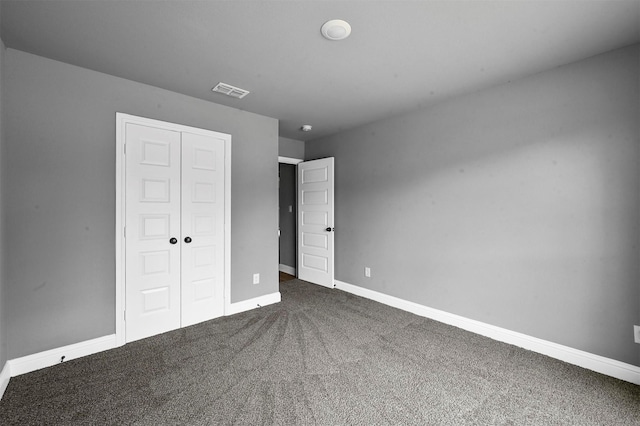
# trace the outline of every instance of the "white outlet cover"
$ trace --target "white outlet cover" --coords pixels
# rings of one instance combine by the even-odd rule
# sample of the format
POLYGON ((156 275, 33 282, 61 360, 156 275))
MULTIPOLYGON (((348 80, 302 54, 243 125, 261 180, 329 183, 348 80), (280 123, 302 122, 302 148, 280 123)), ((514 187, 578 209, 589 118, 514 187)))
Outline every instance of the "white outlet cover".
POLYGON ((258 284, 260 281, 260 274, 258 273, 254 274, 253 275, 253 284, 258 284))
POLYGON ((635 343, 640 343, 640 326, 636 325, 634 325, 634 339, 635 343))

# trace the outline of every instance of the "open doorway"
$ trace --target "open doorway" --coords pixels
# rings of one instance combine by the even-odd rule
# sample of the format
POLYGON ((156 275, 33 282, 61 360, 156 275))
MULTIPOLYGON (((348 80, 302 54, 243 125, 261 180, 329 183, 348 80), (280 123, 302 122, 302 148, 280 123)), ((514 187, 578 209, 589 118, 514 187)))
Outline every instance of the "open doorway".
POLYGON ((296 224, 297 220, 297 190, 296 186, 297 172, 296 165, 303 160, 284 157, 279 157, 279 260, 280 282, 287 281, 293 279, 297 276, 297 228, 296 224))

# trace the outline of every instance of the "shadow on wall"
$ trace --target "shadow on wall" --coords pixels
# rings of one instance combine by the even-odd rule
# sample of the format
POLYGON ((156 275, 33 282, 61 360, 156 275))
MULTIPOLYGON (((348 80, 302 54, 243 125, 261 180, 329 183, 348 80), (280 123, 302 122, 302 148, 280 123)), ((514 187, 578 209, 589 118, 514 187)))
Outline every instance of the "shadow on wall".
POLYGON ((640 365, 640 351, 631 338, 632 325, 640 321, 640 274, 638 264, 640 229, 640 160, 637 45, 529 77, 517 82, 464 96, 425 110, 373 123, 341 134, 307 143, 307 158, 336 157, 336 225, 336 279, 441 310, 625 362, 640 365), (363 277, 363 266, 372 267, 372 278, 363 277))

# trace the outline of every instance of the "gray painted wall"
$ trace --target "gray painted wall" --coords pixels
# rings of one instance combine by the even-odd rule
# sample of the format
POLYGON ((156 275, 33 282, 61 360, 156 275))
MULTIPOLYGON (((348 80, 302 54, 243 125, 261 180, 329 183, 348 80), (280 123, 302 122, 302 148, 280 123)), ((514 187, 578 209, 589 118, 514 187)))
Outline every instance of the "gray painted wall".
POLYGON ((232 134, 232 180, 231 301, 236 302, 278 291, 277 188, 278 122, 274 119, 226 107, 14 50, 8 49, 4 56, 5 158, 7 184, 5 190, 6 240, 11 242, 11 250, 5 253, 7 282, 5 287, 8 349, 7 355, 10 359, 114 333, 115 257, 115 112, 122 112, 232 134), (252 285, 252 273, 261 273, 261 284, 252 285))
POLYGON ((7 361, 6 338, 6 327, 7 319, 5 313, 5 276, 4 259, 5 255, 4 224, 4 211, 5 207, 4 196, 4 187, 5 183, 4 174, 5 169, 4 160, 4 152, 5 140, 3 130, 3 117, 4 109, 2 108, 3 102, 3 94, 4 90, 3 77, 5 46, 0 38, 0 372, 7 361))
POLYGON ((305 145, 304 141, 295 140, 283 137, 279 137, 279 143, 278 141, 279 151, 279 156, 300 159, 304 159, 305 151, 305 145))
POLYGON ((297 215, 296 192, 296 166, 291 164, 279 164, 279 212, 280 236, 279 263, 294 268, 296 267, 296 219, 297 215), (293 210, 289 213, 289 206, 293 210))
POLYGON ((542 73, 501 86, 460 97, 431 108, 385 120, 330 137, 306 143, 306 159, 336 156, 336 279, 455 314, 631 364, 640 365, 640 345, 633 343, 632 325, 640 323, 640 136, 639 45, 635 45, 542 73), (372 278, 364 278, 363 267, 372 267, 372 278))

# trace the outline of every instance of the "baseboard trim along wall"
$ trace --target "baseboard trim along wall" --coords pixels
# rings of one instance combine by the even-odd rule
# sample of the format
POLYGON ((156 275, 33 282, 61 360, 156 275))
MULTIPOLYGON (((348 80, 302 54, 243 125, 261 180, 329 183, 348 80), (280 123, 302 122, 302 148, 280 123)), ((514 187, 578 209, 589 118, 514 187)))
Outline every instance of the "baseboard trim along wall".
MULTIPOLYGON (((10 360, 6 362, 0 374, 0 400, 9 383, 10 378, 55 365, 61 362, 63 356, 64 362, 118 347, 116 334, 110 335, 77 343, 10 360)), ((225 315, 232 315, 282 301, 281 300, 281 293, 274 293, 239 302, 230 304, 225 311, 225 315)))
POLYGON ((10 369, 9 362, 7 361, 4 366, 1 372, 0 373, 0 399, 1 399, 9 383, 11 377, 10 373, 10 369))
POLYGON ((290 275, 296 276, 296 268, 292 267, 287 265, 279 264, 279 271, 282 272, 286 273, 290 275))
MULTIPOLYGON (((67 361, 111 349, 117 347, 116 335, 114 334, 58 348, 53 349, 7 361, 3 374, 8 370, 9 377, 13 377, 47 367, 60 363, 63 356, 65 361, 67 361)), ((282 296, 278 292, 231 304, 224 315, 230 315, 246 311, 271 304, 280 302, 282 296)))
MULTIPOLYGON (((640 367, 540 339, 425 306, 337 280, 333 280, 337 289, 447 324, 506 343, 526 349, 616 378, 640 385, 640 367)), ((116 334, 102 337, 10 360, 6 362, 0 374, 0 400, 9 383, 10 378, 54 365, 60 363, 62 356, 67 361, 111 349, 117 347, 116 334)), ((230 304, 225 312, 226 316, 281 302, 281 294, 278 292, 230 304)))
POLYGON ((60 363, 64 355, 64 362, 107 350, 117 347, 115 334, 105 336, 53 349, 30 355, 14 359, 8 361, 11 377, 27 373, 60 363))
POLYGON ((251 310, 257 308, 280 302, 281 300, 281 296, 280 292, 273 293, 246 300, 240 302, 232 303, 225 308, 225 316, 233 315, 239 313, 251 310))
POLYGON ((8 384, 10 378, 55 365, 61 362, 63 356, 64 362, 111 349, 116 347, 116 334, 106 336, 53 349, 7 361, 0 375, 0 399, 1 399, 8 384))
POLYGON ((565 346, 460 316, 425 306, 337 280, 334 280, 335 288, 359 296, 369 299, 406 311, 500 341, 542 354, 575 365, 606 375, 640 385, 640 367, 565 346))

